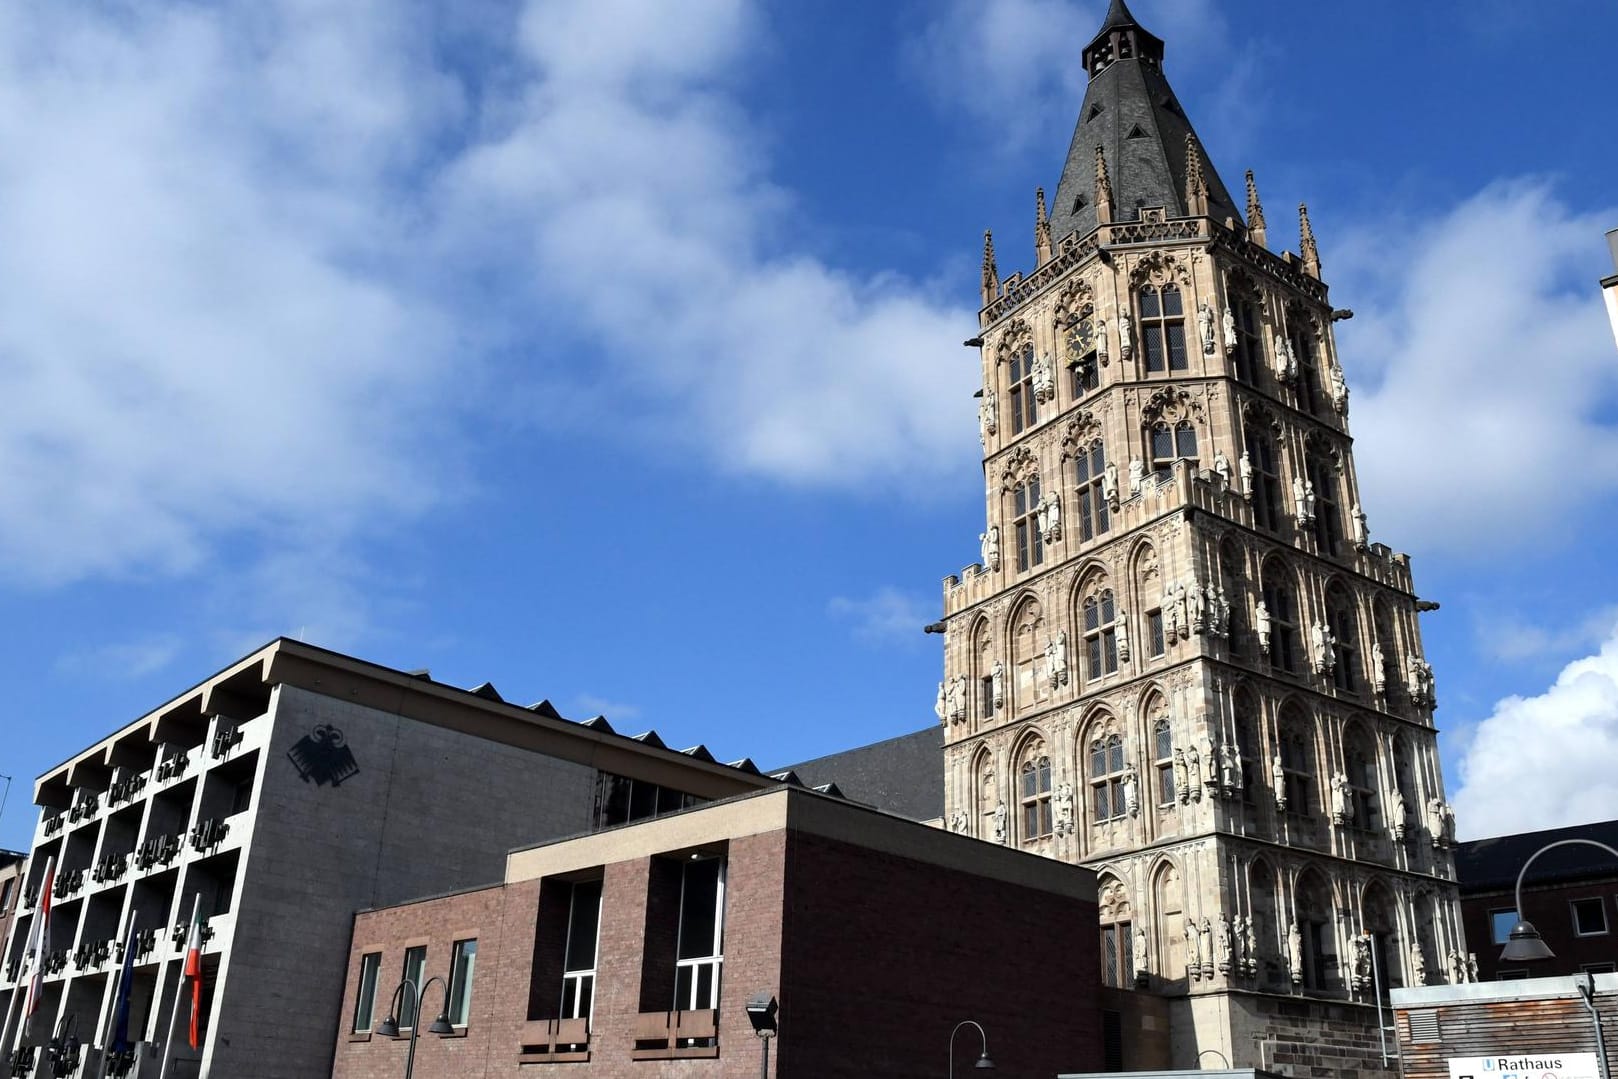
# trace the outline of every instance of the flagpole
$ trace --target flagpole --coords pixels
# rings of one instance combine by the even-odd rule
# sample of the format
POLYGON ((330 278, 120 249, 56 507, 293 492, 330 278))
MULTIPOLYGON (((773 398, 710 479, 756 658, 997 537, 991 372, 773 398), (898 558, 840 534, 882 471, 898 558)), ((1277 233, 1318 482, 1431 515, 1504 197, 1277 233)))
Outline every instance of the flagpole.
MULTIPOLYGON (((181 997, 185 987, 184 962, 182 958, 180 972, 177 978, 176 990, 170 1020, 168 1034, 164 1042, 162 1063, 160 1067, 158 1079, 167 1079, 168 1070, 171 1059, 174 1039, 174 1030, 179 1012, 181 997)), ((194 898, 193 912, 187 928, 186 944, 188 951, 191 943, 191 935, 196 931, 195 926, 199 916, 201 895, 200 890, 194 898)))
MULTIPOLYGON (((49 943, 46 933, 45 923, 48 919, 50 904, 50 892, 54 884, 54 856, 49 856, 34 904, 33 920, 30 924, 29 937, 25 945, 24 957, 28 968, 28 980, 26 990, 21 976, 22 971, 19 965, 19 978, 13 996, 21 994, 26 1003, 31 995, 35 974, 43 963, 49 943)), ((31 1016, 26 1013, 19 1016, 11 1053, 7 1060, 7 1064, 14 1063, 31 1016)))
MULTIPOLYGON (((112 993, 108 999, 107 1016, 101 1033, 102 1047, 95 1079, 105 1079, 107 1060, 110 1053, 113 1030, 117 1020, 118 1002, 123 976, 124 962, 120 962, 119 972, 112 993)), ((134 947, 132 935, 135 913, 132 903, 121 936, 126 951, 134 947)))

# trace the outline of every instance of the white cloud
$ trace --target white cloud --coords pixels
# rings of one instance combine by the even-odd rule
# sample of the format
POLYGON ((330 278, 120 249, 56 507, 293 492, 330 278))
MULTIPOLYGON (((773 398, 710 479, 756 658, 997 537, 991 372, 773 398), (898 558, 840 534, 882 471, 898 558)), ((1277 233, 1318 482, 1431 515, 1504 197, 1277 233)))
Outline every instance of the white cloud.
POLYGON ((1601 236, 1613 213, 1577 213, 1540 182, 1497 183, 1427 224, 1400 221, 1364 228, 1342 248, 1348 272, 1336 277, 1335 297, 1358 308, 1360 316, 1339 328, 1349 379, 1358 471, 1374 531, 1392 545, 1425 553, 1483 555, 1565 539, 1593 514, 1609 507, 1618 481, 1618 431, 1611 422, 1618 372, 1595 281, 1602 268, 1601 236))
POLYGON ((1618 622, 1618 604, 1609 604, 1564 625, 1548 626, 1514 615, 1476 615, 1474 626, 1479 645, 1488 656, 1510 662, 1562 659, 1598 645, 1618 622))
POLYGON ((1618 630, 1612 631, 1597 653, 1568 664, 1544 693, 1531 697, 1510 696, 1497 703, 1492 714, 1474 729, 1459 766, 1460 785, 1454 796, 1458 829, 1463 838, 1480 838, 1611 819, 1618 801, 1618 775, 1612 764, 1618 757, 1618 630))
POLYGON ((834 617, 849 622, 856 638, 867 643, 914 646, 921 641, 923 628, 937 618, 937 612, 922 601, 887 585, 865 598, 833 597, 828 604, 828 612, 834 617))
POLYGON ((354 537, 394 527, 456 495, 471 434, 456 427, 472 405, 541 400, 546 422, 685 449, 723 468, 792 484, 916 489, 971 462, 973 365, 958 345, 976 318, 915 283, 853 274, 801 253, 791 194, 770 182, 765 138, 752 130, 730 74, 745 69, 763 28, 748 0, 666 3, 534 1, 507 27, 502 8, 455 14, 380 1, 275 0, 256 4, 11 7, 0 13, 0 131, 8 147, 0 187, 0 441, 0 574, 37 585, 107 575, 187 573, 218 559, 266 558, 273 576, 303 555, 330 565, 352 556, 354 537), (444 21, 454 21, 471 59, 462 71, 433 50, 444 21), (493 347, 526 360, 493 391, 482 364, 493 347))

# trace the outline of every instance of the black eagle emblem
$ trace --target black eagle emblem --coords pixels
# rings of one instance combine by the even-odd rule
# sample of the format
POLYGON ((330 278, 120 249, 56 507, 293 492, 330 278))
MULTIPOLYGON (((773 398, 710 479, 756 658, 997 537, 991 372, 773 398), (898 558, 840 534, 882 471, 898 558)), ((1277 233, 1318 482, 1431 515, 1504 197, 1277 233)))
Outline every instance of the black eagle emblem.
POLYGON ((329 783, 334 787, 359 772, 359 766, 341 731, 333 726, 322 724, 300 739, 287 753, 303 782, 313 781, 317 786, 329 783))

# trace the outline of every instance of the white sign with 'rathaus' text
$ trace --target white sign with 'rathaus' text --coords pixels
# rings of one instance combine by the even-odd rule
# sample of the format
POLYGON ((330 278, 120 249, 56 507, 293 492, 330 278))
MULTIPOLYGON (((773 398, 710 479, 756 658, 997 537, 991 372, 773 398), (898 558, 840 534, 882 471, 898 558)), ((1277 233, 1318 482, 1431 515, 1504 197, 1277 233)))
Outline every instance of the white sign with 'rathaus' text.
POLYGON ((1467 1058, 1449 1058, 1449 1079, 1601 1079, 1596 1053, 1526 1052, 1467 1058))

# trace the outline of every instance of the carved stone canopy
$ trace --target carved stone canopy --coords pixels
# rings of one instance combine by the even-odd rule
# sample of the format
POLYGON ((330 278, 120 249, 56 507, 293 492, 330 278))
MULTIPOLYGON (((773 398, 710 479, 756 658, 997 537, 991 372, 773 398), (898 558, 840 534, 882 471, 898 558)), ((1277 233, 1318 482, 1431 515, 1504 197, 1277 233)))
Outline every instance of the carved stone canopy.
POLYGON ((1039 469, 1036 456, 1028 446, 1022 445, 1013 450, 1006 460, 1002 470, 1001 480, 1002 492, 1009 492, 1023 485, 1031 478, 1037 478, 1039 469))
POLYGON ((1190 391, 1172 386, 1165 386, 1152 392, 1141 405, 1142 427, 1149 427, 1160 421, 1176 421, 1191 418, 1203 423, 1201 404, 1190 391))
POLYGON ((1248 399, 1243 401, 1241 410, 1244 422, 1250 426, 1261 426, 1269 428, 1273 433, 1278 434, 1282 432, 1282 424, 1278 416, 1272 409, 1256 400, 1248 399))
POLYGON ((1025 319, 1019 317, 1014 319, 1002 333, 995 350, 996 364, 1003 364, 1009 362, 1012 356, 1023 349, 1032 347, 1033 334, 1030 326, 1025 319))
POLYGON ((1087 281, 1081 278, 1074 278, 1066 284, 1056 300, 1054 311, 1054 324, 1058 327, 1064 327, 1073 321, 1093 313, 1093 289, 1087 281))
POLYGON ((1172 282, 1186 288, 1191 286, 1191 276, 1185 263, 1172 253, 1153 250, 1136 261, 1130 272, 1130 283, 1132 288, 1137 288, 1149 281, 1158 286, 1172 282))
POLYGON ((1068 458, 1087 449, 1094 440, 1102 435, 1103 429, 1100 421, 1093 412, 1087 409, 1080 409, 1067 423, 1061 442, 1063 459, 1068 458))

